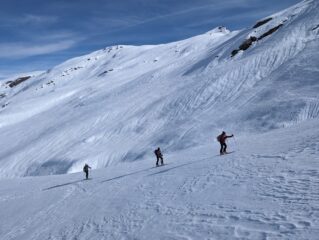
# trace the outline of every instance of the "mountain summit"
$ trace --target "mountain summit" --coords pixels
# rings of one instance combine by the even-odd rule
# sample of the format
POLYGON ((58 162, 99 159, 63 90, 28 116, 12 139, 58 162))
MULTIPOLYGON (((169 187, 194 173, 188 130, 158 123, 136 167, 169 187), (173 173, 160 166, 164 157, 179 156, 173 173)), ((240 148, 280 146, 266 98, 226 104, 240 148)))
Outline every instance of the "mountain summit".
POLYGON ((319 231, 319 120, 319 64, 319 1, 304 1, 295 6, 254 23, 247 29, 232 32, 223 27, 218 27, 202 35, 174 43, 152 46, 113 46, 68 61, 44 73, 31 73, 3 81, 0 90, 1 103, 0 122, 0 207, 0 240, 75 240, 134 239, 143 240, 230 239, 253 240, 277 239, 284 240, 318 239, 319 231), (220 146, 227 147, 227 154, 220 155, 220 146))

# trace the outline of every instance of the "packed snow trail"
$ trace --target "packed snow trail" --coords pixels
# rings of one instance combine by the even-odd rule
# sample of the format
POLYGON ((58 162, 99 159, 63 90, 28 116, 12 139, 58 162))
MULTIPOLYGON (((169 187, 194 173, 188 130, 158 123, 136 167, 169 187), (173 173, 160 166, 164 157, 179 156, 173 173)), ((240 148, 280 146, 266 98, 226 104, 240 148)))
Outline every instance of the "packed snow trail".
POLYGON ((217 28, 205 34, 178 42, 154 46, 114 46, 68 61, 45 72, 2 82, 0 89, 0 208, 0 240, 35 240, 166 239, 288 239, 317 239, 319 234, 319 132, 319 83, 318 79, 319 63, 319 1, 306 0, 290 8, 270 16, 271 20, 257 27, 231 32, 225 28, 217 28), (220 157, 216 136, 223 130, 236 136, 228 141, 230 154, 220 157), (153 150, 161 146, 166 166, 156 168, 153 150), (90 172, 91 180, 85 180, 81 171, 85 162, 97 170, 90 172))
POLYGON ((319 127, 318 121, 309 121, 296 127, 272 131, 267 133, 238 138, 236 142, 229 140, 229 148, 236 152, 222 157, 218 156, 218 142, 169 155, 164 155, 164 159, 168 164, 162 167, 155 168, 155 158, 92 171, 90 180, 83 180, 84 173, 41 177, 32 177, 0 181, 0 200, 1 204, 0 235, 1 240, 33 240, 88 239, 92 240, 107 239, 287 239, 316 239, 319 233, 319 154, 319 133, 313 130, 319 127))

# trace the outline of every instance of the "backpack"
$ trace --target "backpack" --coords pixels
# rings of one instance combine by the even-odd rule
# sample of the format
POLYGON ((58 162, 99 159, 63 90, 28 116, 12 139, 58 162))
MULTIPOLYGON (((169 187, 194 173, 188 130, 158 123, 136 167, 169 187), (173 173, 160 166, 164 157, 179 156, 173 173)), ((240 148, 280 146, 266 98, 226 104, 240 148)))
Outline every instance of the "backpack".
POLYGON ((220 142, 221 140, 222 135, 218 135, 220 136, 217 136, 217 141, 220 142))

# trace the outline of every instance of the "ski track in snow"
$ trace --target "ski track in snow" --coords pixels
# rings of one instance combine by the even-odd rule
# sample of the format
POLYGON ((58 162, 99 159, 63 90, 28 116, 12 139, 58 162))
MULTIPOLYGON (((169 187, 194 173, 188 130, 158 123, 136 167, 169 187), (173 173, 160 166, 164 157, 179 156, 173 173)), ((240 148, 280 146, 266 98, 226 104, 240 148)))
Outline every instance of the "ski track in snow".
POLYGON ((318 1, 305 1, 286 10, 272 16, 272 20, 257 28, 231 32, 225 28, 216 28, 207 33, 177 42, 152 46, 113 46, 65 62, 43 73, 33 73, 31 78, 12 88, 3 81, 0 87, 0 148, 1 165, 0 170, 0 178, 58 174, 78 172, 87 160, 95 168, 148 159, 153 148, 160 146, 170 152, 178 151, 206 143, 222 129, 244 134, 251 132, 257 133, 283 127, 291 126, 310 119, 318 119, 319 114, 318 83, 317 79, 319 58, 317 53, 319 36, 315 21, 318 17, 318 1), (247 49, 231 57, 231 52, 236 49, 250 36, 259 37, 280 24, 284 25, 272 34, 254 43, 247 49))
POLYGON ((224 28, 217 28, 205 34, 178 42, 153 46, 113 46, 66 62, 46 72, 33 73, 30 79, 11 89, 4 81, 0 87, 0 162, 0 240, 53 240, 148 239, 171 240, 224 239, 263 240, 278 239, 282 240, 319 239, 319 147, 318 48, 318 1, 308 0, 272 16, 272 20, 257 28, 231 32, 224 28), (231 153, 220 157, 215 137, 223 128, 237 136, 228 141, 231 153), (231 53, 251 36, 259 37, 280 24, 284 24, 276 32, 252 44, 249 48, 231 57, 231 53), (151 166, 154 162, 153 149, 159 146, 163 149, 165 165, 158 168, 151 166), (86 162, 92 165, 91 180, 83 180, 83 173, 78 173, 86 162))
MULTIPOLYGON (((309 138, 305 144, 302 137, 291 139, 290 134, 295 132, 288 129, 276 131, 244 141, 237 147, 241 150, 225 156, 214 156, 210 146, 167 157, 168 164, 158 168, 152 167, 146 162, 129 164, 122 169, 115 168, 93 171, 91 180, 81 180, 82 174, 47 177, 43 183, 43 178, 31 178, 26 182, 22 181, 11 188, 11 194, 1 197, 0 201, 5 211, 19 202, 26 202, 29 208, 20 210, 20 219, 1 220, 1 239, 7 240, 20 239, 55 239, 219 239, 316 239, 319 223, 319 195, 317 190, 319 186, 319 158, 314 151, 319 149, 318 135, 310 130, 319 125, 314 121, 314 125, 306 125, 303 130, 309 138), (253 145, 259 139, 277 139, 272 142, 253 145), (280 141, 288 144, 278 145, 280 141), (15 195, 17 192, 23 195, 15 195)), ((3 194, 6 184, 1 184, 0 191, 3 194)), ((8 182, 17 180, 4 180, 8 182)))

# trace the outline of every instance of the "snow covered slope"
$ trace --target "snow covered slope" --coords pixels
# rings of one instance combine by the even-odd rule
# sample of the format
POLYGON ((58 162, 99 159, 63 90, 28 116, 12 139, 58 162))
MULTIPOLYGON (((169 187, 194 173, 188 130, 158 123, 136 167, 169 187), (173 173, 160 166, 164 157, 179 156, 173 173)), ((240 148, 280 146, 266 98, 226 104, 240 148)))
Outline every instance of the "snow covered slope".
POLYGON ((200 147, 182 151, 177 154, 164 155, 167 166, 155 168, 150 161, 146 160, 123 164, 93 171, 91 180, 83 180, 83 173, 68 174, 55 176, 33 177, 5 180, 0 180, 0 240, 50 240, 73 239, 83 240, 120 239, 158 240, 213 239, 235 239, 252 240, 277 239, 283 240, 318 239, 319 229, 319 154, 319 136, 318 131, 319 121, 311 120, 292 127, 276 130, 244 139, 236 144, 232 141, 229 146, 236 151, 223 157, 217 156, 218 146, 204 145, 200 147))
POLYGON ((289 126, 311 119, 318 119, 319 113, 318 49, 319 43, 318 1, 309 0, 299 4, 272 16, 255 27, 233 32, 221 27, 199 36, 170 44, 151 46, 114 46, 70 60, 38 76, 20 80, 11 88, 8 83, 3 83, 0 89, 1 102, 0 119, 0 178, 70 173, 80 171, 85 161, 96 168, 127 162, 140 161, 153 158, 153 149, 159 146, 167 153, 173 153, 211 143, 219 132, 224 129, 242 136, 248 133, 258 133, 289 126))
POLYGON ((178 42, 154 46, 114 46, 66 62, 46 72, 19 76, 1 82, 0 93, 1 108, 0 115, 0 240, 48 240, 153 239, 157 240, 214 239, 278 239, 283 240, 318 239, 319 231, 319 119, 319 21, 319 1, 306 1, 260 21, 251 28, 232 32, 223 27, 214 29, 208 33, 178 42), (215 138, 223 129, 237 137, 229 140, 230 155, 220 156, 215 138), (166 165, 156 168, 153 150, 160 145, 166 165), (82 166, 86 162, 93 167, 90 180, 83 180, 82 166), (35 177, 53 174, 59 175, 35 177))

